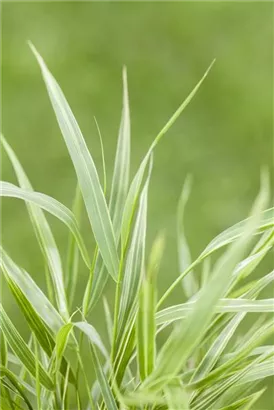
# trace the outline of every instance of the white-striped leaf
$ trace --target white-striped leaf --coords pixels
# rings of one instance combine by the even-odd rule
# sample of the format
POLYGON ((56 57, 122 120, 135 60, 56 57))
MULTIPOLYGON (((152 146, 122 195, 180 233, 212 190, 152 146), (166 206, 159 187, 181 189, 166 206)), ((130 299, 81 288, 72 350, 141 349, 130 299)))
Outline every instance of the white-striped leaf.
POLYGON ((78 224, 73 213, 64 205, 55 199, 47 195, 40 193, 32 191, 28 191, 12 184, 4 181, 0 181, 0 196, 7 197, 11 197, 18 198, 30 203, 34 204, 48 212, 63 222, 70 230, 74 236, 84 261, 87 267, 90 268, 90 263, 89 256, 82 237, 79 229, 78 224))
POLYGON ((134 213, 140 190, 145 171, 152 153, 154 149, 158 143, 161 139, 167 132, 184 110, 188 105, 197 92, 200 87, 208 74, 214 62, 213 61, 201 79, 183 102, 176 111, 167 122, 158 134, 152 143, 147 153, 142 161, 138 170, 134 177, 132 182, 127 196, 124 210, 123 215, 121 231, 121 238, 122 250, 126 246, 134 213))
MULTIPOLYGON (((49 225, 41 209, 33 204, 27 204, 27 207, 32 224, 40 247, 43 254, 50 273, 55 290, 54 294, 56 298, 58 307, 60 314, 66 318, 70 317, 69 316, 68 312, 64 285, 61 258, 49 225)), ((33 191, 32 187, 21 165, 12 149, 1 134, 1 141, 6 152, 11 162, 17 177, 20 187, 29 191, 33 191)))
MULTIPOLYGON (((0 324, 1 330, 4 334, 6 338, 8 344, 15 354, 20 360, 23 365, 35 379, 36 375, 36 359, 34 355, 21 336, 12 323, 4 309, 1 303, 0 305, 0 324)), ((42 366, 40 362, 38 366, 39 370, 39 376, 41 383, 46 389, 50 390, 54 390, 54 385, 49 375, 42 366)))
POLYGON ((60 87, 52 75, 49 71, 42 58, 32 44, 30 46, 40 66, 50 99, 60 128, 76 172, 78 181, 94 235, 104 262, 110 275, 116 280, 117 279, 119 262, 113 230, 107 205, 95 165, 76 120, 67 101, 60 87))

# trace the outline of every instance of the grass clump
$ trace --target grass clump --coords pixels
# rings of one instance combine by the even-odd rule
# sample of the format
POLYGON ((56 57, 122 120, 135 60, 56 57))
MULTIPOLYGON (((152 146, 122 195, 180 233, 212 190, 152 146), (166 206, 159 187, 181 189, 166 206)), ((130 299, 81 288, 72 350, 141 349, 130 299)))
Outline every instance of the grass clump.
POLYGON ((130 120, 126 70, 123 71, 123 107, 111 188, 110 199, 106 198, 106 174, 104 165, 104 182, 102 186, 93 160, 75 118, 59 86, 35 48, 31 45, 40 67, 52 105, 77 176, 78 183, 72 211, 51 196, 33 191, 31 184, 13 150, 2 135, 2 145, 12 164, 18 181, 18 186, 1 181, 1 196, 14 197, 24 200, 44 259, 48 289, 46 295, 35 283, 30 274, 16 264, 2 247, 2 275, 28 324, 30 336, 29 343, 25 342, 1 303, 1 409, 42 409, 159 410, 251 409, 264 391, 263 381, 274 373, 274 347, 268 344, 274 329, 273 321, 274 299, 259 299, 260 292, 274 281, 274 271, 252 281, 248 279, 274 245, 274 208, 268 209, 268 183, 266 175, 262 175, 261 189, 248 218, 231 227, 212 240, 196 260, 191 261, 183 226, 184 210, 190 191, 190 178, 186 179, 178 207, 177 230, 180 274, 162 296, 157 295, 157 272, 164 253, 164 238, 161 234, 156 238, 149 255, 145 257, 146 242, 148 193, 155 147, 194 96, 208 73, 209 69, 190 94, 155 138, 130 183, 130 120), (107 300, 103 299, 109 340, 106 344, 87 317, 102 296, 108 278, 116 283, 114 311, 110 310, 107 300), (69 230, 69 243, 65 275, 58 249, 44 210, 65 223, 69 230), (81 321, 74 320, 73 302, 78 276, 78 266, 80 257, 86 266, 88 278, 80 309, 81 321), (96 245, 92 256, 88 250, 78 224, 83 205, 87 214, 96 245), (254 313, 264 313, 245 336, 235 339, 235 333, 247 315, 254 313), (165 306, 174 288, 182 282, 187 301, 177 305, 165 306), (88 377, 83 360, 83 347, 84 337, 88 342, 89 362, 94 371, 94 378, 88 377), (201 265, 202 278, 198 278, 196 268, 201 265), (159 333, 163 335, 161 347, 158 342, 159 333), (85 394, 80 387, 83 382, 85 387, 85 394))

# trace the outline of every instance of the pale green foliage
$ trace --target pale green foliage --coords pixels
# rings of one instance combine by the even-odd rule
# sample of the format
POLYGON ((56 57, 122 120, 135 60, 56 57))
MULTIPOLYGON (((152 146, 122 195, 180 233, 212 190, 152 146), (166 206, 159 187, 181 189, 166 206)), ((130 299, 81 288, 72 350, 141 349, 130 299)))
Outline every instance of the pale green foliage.
POLYGON ((100 181, 96 167, 76 120, 59 86, 35 48, 31 46, 40 66, 53 108, 77 175, 77 189, 71 210, 50 196, 34 191, 16 155, 2 136, 1 141, 15 171, 19 186, 1 181, 1 196, 19 198, 26 203, 32 225, 43 254, 48 283, 48 294, 44 293, 25 270, 17 265, 1 247, 1 273, 26 321, 30 335, 30 343, 25 343, 1 303, 1 408, 9 410, 22 409, 68 410, 73 408, 99 410, 206 410, 251 409, 264 391, 256 385, 274 374, 274 347, 269 344, 269 338, 274 332, 273 317, 274 299, 259 299, 260 292, 274 281, 274 271, 252 281, 248 277, 256 272, 257 266, 274 246, 274 208, 268 209, 268 179, 263 173, 260 192, 249 217, 217 236, 196 259, 191 260, 184 227, 185 208, 190 192, 190 179, 186 179, 178 207, 177 224, 179 271, 177 278, 158 300, 157 275, 161 259, 165 257, 163 235, 159 235, 154 242, 150 255, 146 255, 147 205, 149 198, 149 185, 153 164, 152 158, 157 144, 190 102, 207 76, 209 69, 155 138, 130 183, 130 126, 129 103, 126 68, 123 72, 123 106, 112 181, 110 198, 106 198, 106 174, 101 134, 97 123, 102 151, 103 167, 103 187, 100 181), (63 269, 59 252, 44 211, 49 212, 66 225, 69 230, 69 243, 66 258, 66 277, 63 277, 63 269), (74 321, 75 306, 73 301, 78 279, 78 266, 80 254, 87 270, 87 285, 82 300, 81 321, 74 321), (102 298, 109 340, 104 341, 92 324, 88 322, 88 314, 102 298), (80 227, 83 200, 96 244, 92 255, 87 251, 80 227), (235 340, 235 334, 246 317, 255 313, 265 314, 245 337, 235 340), (187 300, 183 299, 180 304, 162 307, 174 289, 182 282, 187 300), (114 308, 102 297, 107 279, 114 280, 116 288, 114 308), (93 370, 93 379, 88 378, 83 360, 83 338, 89 344, 89 365, 93 370), (202 269, 202 279, 198 275, 198 264, 202 269), (162 336, 160 345, 158 334, 162 336))

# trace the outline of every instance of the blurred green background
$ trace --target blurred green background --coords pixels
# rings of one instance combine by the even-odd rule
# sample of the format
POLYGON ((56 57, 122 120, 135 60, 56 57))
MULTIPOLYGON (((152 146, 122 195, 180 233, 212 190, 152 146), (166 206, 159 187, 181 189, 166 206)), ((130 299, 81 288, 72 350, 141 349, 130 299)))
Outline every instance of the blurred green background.
MULTIPOLYGON (((138 165, 156 134, 198 81, 213 59, 218 59, 209 76, 193 101, 157 148, 149 198, 148 223, 148 248, 157 231, 164 229, 167 237, 166 251, 159 278, 159 292, 163 291, 177 274, 178 269, 176 251, 176 205, 186 173, 194 175, 194 186, 187 210, 186 230, 193 257, 197 255, 213 237, 228 226, 246 217, 259 187, 260 166, 266 165, 273 171, 273 3, 177 2, 120 2, 61 2, 11 3, 5 2, 2 6, 2 96, 3 102, 2 117, 4 134, 18 155, 36 190, 46 193, 71 206, 76 181, 73 168, 61 136, 36 62, 27 44, 28 39, 33 42, 58 80, 68 99, 102 175, 100 146, 93 118, 97 118, 103 135, 109 184, 111 178, 121 110, 121 74, 123 63, 127 66, 129 83, 132 129, 132 175, 136 170, 138 165)), ((44 285, 43 261, 30 225, 25 207, 21 201, 4 199, 3 204, 3 220, 2 233, 4 245, 15 260, 33 275, 39 284, 44 285)), ((68 231, 58 222, 49 216, 61 253, 65 255, 68 231)), ((27 330, 8 293, 3 292, 3 296, 23 335, 27 335, 27 330)), ((3 153, 2 179, 16 182, 7 158, 3 153)), ((271 387, 260 403, 258 409, 273 409, 271 387)), ((83 269, 80 276, 77 297, 79 302, 87 279, 87 272, 83 269)), ((102 327, 103 315, 95 313, 90 319, 98 328, 102 327)), ((92 240, 87 222, 83 226, 87 239, 92 247, 92 240)), ((183 300, 182 290, 178 289, 173 301, 183 300)), ((109 284, 108 295, 111 300, 113 288, 109 284)))

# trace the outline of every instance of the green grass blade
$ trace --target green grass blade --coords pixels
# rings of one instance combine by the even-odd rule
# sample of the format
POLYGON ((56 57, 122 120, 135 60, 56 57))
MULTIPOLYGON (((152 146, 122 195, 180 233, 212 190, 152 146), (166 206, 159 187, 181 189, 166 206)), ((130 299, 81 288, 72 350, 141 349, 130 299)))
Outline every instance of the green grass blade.
MULTIPOLYGON (((50 358, 52 354, 55 346, 55 341, 51 333, 48 329, 44 322, 35 310, 32 305, 21 290, 7 273, 3 269, 6 280, 15 298, 17 303, 27 322, 30 328, 34 334, 39 344, 47 355, 50 358)), ((67 369, 67 364, 65 359, 62 359, 60 370, 64 377, 65 377, 67 369)), ((69 373, 69 380, 71 383, 75 383, 75 378, 71 370, 69 373)))
MULTIPOLYGON (((120 235, 122 216, 126 197, 128 189, 130 166, 130 119, 128 95, 127 78, 126 70, 124 67, 123 72, 123 107, 116 152, 113 179, 112 177, 111 191, 109 207, 110 209, 110 216, 113 222, 114 232, 116 243, 118 243, 120 235)), ((89 307, 89 311, 93 308, 101 296, 107 282, 108 278, 105 271, 105 267, 102 260, 101 255, 99 255, 96 264, 90 302, 89 307)))
MULTIPOLYGON (((189 247, 186 238, 185 234, 184 221, 185 208, 189 198, 191 190, 192 180, 191 176, 189 174, 185 181, 183 186, 182 191, 178 205, 177 214, 177 243, 178 249, 179 267, 179 271, 182 272, 186 270, 191 264, 191 257, 189 247)), ((182 279, 182 284, 186 297, 190 298, 197 293, 198 289, 198 285, 194 275, 194 271, 190 271, 186 277, 182 279)))
POLYGON ((103 177, 103 190, 104 194, 106 193, 107 185, 106 167, 105 162, 105 158, 103 141, 99 125, 95 117, 94 118, 94 119, 98 133, 99 138, 100 142, 101 153, 102 159, 103 177))
MULTIPOLYGON (((181 273, 178 277, 170 286, 161 298, 157 306, 161 306, 165 300, 169 297, 172 292, 176 287, 191 271, 194 267, 204 261, 213 253, 225 246, 232 243, 238 239, 243 235, 244 223, 248 223, 249 219, 242 221, 230 228, 225 231, 212 240, 202 253, 186 270, 181 273)), ((253 234, 258 234, 264 231, 269 229, 274 226, 274 208, 271 208, 265 211, 262 211, 261 216, 261 220, 256 230, 253 234)), ((249 260, 250 265, 246 270, 246 275, 250 273, 252 269, 256 267, 256 262, 260 262, 260 256, 264 257, 265 251, 262 249, 262 253, 255 256, 252 262, 252 256, 249 260)), ((239 264, 237 268, 244 271, 244 266, 239 264)), ((238 282, 236 280, 234 283, 238 282)))
MULTIPOLYGON (((74 235, 70 234, 69 236, 67 256, 67 273, 65 279, 65 286, 69 308, 71 309, 73 302, 76 288, 77 284, 79 263, 79 249, 77 245, 74 235)), ((75 195, 73 203, 73 212, 79 225, 81 220, 82 206, 82 197, 80 189, 78 183, 77 185, 75 195)))
POLYGON ((128 93, 127 76, 126 68, 124 66, 123 71, 123 106, 118 139, 115 160, 114 170, 111 188, 110 202, 109 206, 110 208, 110 212, 113 222, 113 226, 116 240, 119 238, 121 226, 123 211, 128 190, 129 183, 130 163, 130 117, 128 93))
POLYGON ((7 366, 8 360, 8 355, 7 344, 6 339, 3 333, 0 336, 0 363, 5 367, 7 366))
POLYGON ((261 212, 266 203, 268 194, 267 186, 263 184, 260 194, 255 203, 252 215, 245 228, 242 237, 236 242, 229 249, 219 260, 210 279, 207 284, 201 291, 194 308, 183 323, 174 330, 171 336, 165 344, 159 354, 156 367, 153 373, 147 380, 147 386, 151 386, 154 384, 157 389, 161 388, 163 382, 157 382, 161 377, 166 376, 171 379, 178 374, 182 367, 193 350, 202 339, 207 328, 214 315, 216 306, 220 298, 222 298, 231 280, 232 273, 239 262, 250 243, 252 234, 256 231, 260 221, 261 212))
POLYGON ((118 333, 125 329, 124 328, 130 314, 132 308, 137 299, 138 292, 144 271, 145 244, 146 234, 147 212, 147 200, 149 181, 151 172, 150 172, 140 197, 139 209, 137 214, 134 228, 126 262, 122 286, 119 308, 119 316, 118 333))
POLYGON ((43 60, 34 47, 30 44, 32 50, 40 66, 50 99, 54 110, 77 175, 79 186, 80 186, 87 212, 96 241, 105 264, 109 273, 115 281, 117 279, 119 263, 113 230, 108 209, 96 168, 75 118, 58 84, 47 68, 43 60))
POLYGON ((102 367, 95 348, 93 344, 91 342, 90 347, 90 348, 92 359, 93 364, 98 382, 100 387, 106 410, 118 410, 118 408, 116 404, 115 399, 109 384, 102 367))
MULTIPOLYGON (((34 355, 18 332, 12 323, 5 311, 2 305, 0 305, 0 320, 1 330, 4 334, 7 340, 7 342, 15 354, 33 377, 35 378, 36 374, 36 360, 34 355)), ((49 390, 53 390, 54 386, 52 380, 48 374, 39 363, 39 375, 41 383, 45 388, 49 390)))
POLYGON ((97 346, 100 351, 107 360, 109 356, 109 355, 102 341, 100 336, 94 327, 90 324, 86 322, 76 322, 72 324, 83 332, 94 345, 97 346))
POLYGON ((108 280, 108 276, 106 273, 106 268, 100 255, 98 255, 98 258, 95 265, 94 277, 92 285, 91 296, 89 302, 88 311, 92 310, 99 300, 102 295, 104 289, 108 280))
POLYGON ((207 375, 219 359, 222 353, 229 342, 233 336, 236 330, 244 318, 246 313, 240 313, 233 317, 228 324, 218 336, 210 347, 200 363, 191 379, 190 383, 194 383, 200 379, 201 379, 207 375))
MULTIPOLYGON (((51 291, 55 294, 59 310, 62 316, 68 319, 68 313, 63 278, 63 274, 61 260, 53 235, 45 217, 41 209, 31 204, 27 204, 28 211, 36 236, 50 273, 55 288, 55 292, 51 291)), ((17 177, 20 187, 29 191, 33 191, 32 187, 21 165, 12 149, 1 134, 1 141, 6 152, 11 162, 17 177)))
MULTIPOLYGON (((62 319, 58 313, 28 274, 13 263, 11 259, 3 252, 3 264, 2 268, 7 282, 17 302, 19 307, 26 319, 28 324, 38 340, 40 345, 48 356, 51 357, 55 344, 54 336, 63 325, 62 319), (47 329, 49 328, 52 332, 52 333, 47 329)), ((65 359, 62 360, 60 370, 64 377, 65 377, 68 365, 65 359)), ((69 381, 75 385, 75 378, 71 370, 69 376, 69 381)))
MULTIPOLYGON (((206 391, 204 395, 200 396, 198 400, 191 403, 193 410, 206 410, 210 409, 212 410, 216 408, 216 404, 220 398, 224 394, 231 388, 232 388, 238 384, 242 377, 246 374, 248 370, 254 366, 253 362, 239 371, 232 374, 232 376, 220 383, 216 384, 213 388, 206 391)), ((244 393, 239 389, 240 397, 244 393)))
POLYGON ((61 410, 65 410, 71 407, 69 405, 68 390, 68 383, 69 379, 70 367, 68 366, 67 368, 64 385, 62 400, 62 405, 61 410))
POLYGON ((177 119, 188 105, 197 92, 200 87, 208 74, 214 62, 214 60, 201 79, 183 102, 176 111, 167 122, 158 134, 152 143, 147 153, 142 161, 138 170, 131 184, 126 200, 122 219, 121 238, 122 249, 124 249, 127 243, 128 238, 131 224, 139 194, 142 182, 145 172, 147 166, 152 153, 154 149, 163 136, 167 133, 170 128, 177 119))
POLYGON ((18 286, 37 313, 54 333, 57 333, 59 329, 64 323, 62 318, 57 311, 44 294, 26 271, 18 267, 1 247, 1 254, 3 267, 6 273, 17 286, 18 286))
POLYGON ((182 386, 178 382, 177 385, 174 383, 172 384, 167 386, 164 390, 167 403, 168 407, 168 410, 189 410, 190 408, 188 402, 189 402, 188 397, 182 386))
POLYGON ((120 386, 125 374, 127 367, 129 361, 132 355, 135 343, 135 330, 136 314, 133 313, 129 318, 121 337, 120 342, 117 348, 117 354, 115 355, 113 368, 115 369, 114 378, 118 386, 120 386))
MULTIPOLYGON (((213 239, 205 249, 200 256, 200 258, 204 258, 211 254, 222 247, 234 241, 242 235, 244 230, 245 225, 249 220, 244 220, 229 228, 213 239)), ((257 234, 274 227, 274 208, 270 208, 262 212, 261 221, 256 230, 253 234, 257 234)))
POLYGON ((110 310, 109 305, 106 298, 104 296, 103 300, 103 304, 104 308, 105 318, 107 330, 108 339, 110 344, 110 346, 112 341, 113 327, 113 323, 110 310))
MULTIPOLYGON (((59 331, 56 340, 56 360, 55 367, 53 370, 56 374, 59 369, 59 365, 61 362, 65 350, 68 343, 70 334, 74 326, 76 326, 80 328, 83 327, 83 322, 78 323, 68 323, 63 326, 59 331)), ((95 410, 94 404, 90 392, 90 388, 85 370, 80 352, 78 345, 76 351, 77 355, 77 359, 80 367, 83 373, 85 383, 91 408, 95 410)), ((87 324, 90 337, 96 341, 101 349, 103 345, 100 339, 100 337, 96 331, 92 326, 87 324)), ((80 403, 80 398, 78 388, 76 391, 79 408, 82 408, 82 405, 80 403)))
POLYGON ((56 336, 56 359, 55 372, 57 373, 58 370, 66 347, 67 345, 69 336, 71 331, 73 327, 72 323, 67 323, 61 328, 56 336))
POLYGON ((157 284, 156 280, 158 271, 164 248, 164 240, 163 236, 159 236, 155 241, 153 245, 149 261, 147 272, 143 281, 139 297, 137 321, 137 333, 136 337, 137 341, 137 363, 138 363, 140 379, 143 380, 151 374, 154 368, 155 362, 156 348, 155 344, 156 338, 156 329, 155 316, 157 293, 156 295, 157 284))
POLYGON ((248 383, 250 382, 254 383, 256 381, 263 380, 267 378, 268 377, 273 377, 274 375, 274 357, 271 357, 271 358, 267 360, 262 363, 260 363, 255 366, 242 378, 241 383, 242 384, 248 383))
MULTIPOLYGON (((26 394, 25 395, 24 386, 20 383, 20 379, 18 379, 17 375, 16 375, 10 371, 10 370, 5 367, 1 365, 0 368, 0 372, 1 378, 4 377, 6 377, 9 381, 15 388, 18 392, 24 401, 29 410, 33 410, 33 408, 26 394)), ((17 404, 16 407, 17 409, 17 404)))
MULTIPOLYGON (((268 299, 257 300, 241 299, 220 299, 216 306, 215 313, 235 313, 242 312, 249 313, 254 312, 252 313, 274 312, 274 307, 273 305, 274 299, 272 298, 268 299)), ((158 326, 162 324, 170 323, 174 321, 183 319, 187 317, 188 313, 194 310, 196 305, 196 301, 188 302, 183 304, 175 305, 160 311, 156 314, 156 322, 158 326)))
POLYGON ((39 363, 39 349, 37 340, 34 336, 35 359, 35 365, 36 369, 35 378, 36 394, 37 404, 37 410, 41 410, 41 387, 40 382, 39 363))
POLYGON ((55 344, 54 340, 51 334, 46 326, 43 321, 33 308, 31 304, 20 289, 12 279, 6 274, 5 277, 10 289, 14 296, 19 307, 32 331, 39 342, 40 345, 49 357, 50 357, 53 351, 55 344))
POLYGON ((221 408, 220 410, 239 410, 237 409, 246 410, 250 408, 251 407, 246 407, 250 405, 251 402, 252 406, 260 397, 264 392, 266 390, 264 389, 261 390, 248 396, 244 397, 239 400, 237 400, 230 404, 226 406, 221 408))
MULTIPOLYGON (((255 356, 259 355, 264 354, 267 352, 274 352, 274 347, 270 345, 263 345, 253 349, 249 354, 248 357, 255 356)), ((234 352, 230 353, 224 354, 218 363, 218 364, 222 364, 226 362, 228 360, 234 357, 237 353, 238 352, 234 352)), ((256 325, 252 330, 251 334, 255 331, 256 331, 258 327, 258 323, 256 323, 256 325)))
POLYGON ((64 205, 55 199, 47 195, 40 193, 32 191, 28 191, 14 185, 8 182, 0 181, 0 196, 7 197, 12 197, 20 199, 33 204, 45 210, 63 222, 70 230, 74 236, 84 261, 87 267, 90 268, 91 262, 90 264, 89 256, 79 229, 78 224, 73 213, 64 205))
POLYGON ((226 373, 233 371, 233 368, 237 367, 241 361, 245 359, 252 351, 274 333, 274 326, 273 321, 270 320, 258 329, 254 331, 253 335, 245 343, 241 345, 237 352, 233 356, 233 357, 213 370, 206 376, 202 379, 196 382, 191 384, 191 387, 199 388, 203 388, 209 385, 215 381, 220 379, 226 377, 226 373))
MULTIPOLYGON (((264 360, 266 358, 263 356, 259 356, 249 364, 235 371, 231 371, 229 377, 224 380, 220 382, 215 384, 211 389, 206 390, 195 399, 191 402, 193 409, 198 410, 205 410, 214 408, 218 407, 218 401, 225 395, 229 397, 231 389, 237 387, 243 377, 258 363, 264 360)), ((242 388, 237 388, 239 396, 242 397, 245 391, 244 385, 242 388)), ((230 396, 230 400, 232 400, 236 397, 230 396)))
POLYGON ((97 379, 99 383, 104 401, 107 410, 116 410, 118 409, 116 405, 114 397, 109 384, 105 375, 102 367, 96 352, 95 345, 99 348, 106 358, 106 359, 110 359, 103 344, 98 334, 93 327, 89 324, 85 322, 78 322, 72 324, 83 332, 88 338, 90 342, 90 346, 93 364, 97 379))
POLYGON ((249 410, 255 407, 252 406, 259 400, 259 399, 266 389, 261 389, 261 390, 257 392, 252 395, 251 396, 248 404, 246 405, 245 406, 242 410, 249 410))

